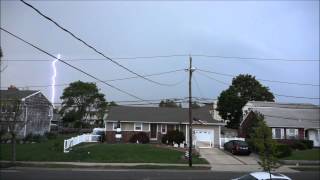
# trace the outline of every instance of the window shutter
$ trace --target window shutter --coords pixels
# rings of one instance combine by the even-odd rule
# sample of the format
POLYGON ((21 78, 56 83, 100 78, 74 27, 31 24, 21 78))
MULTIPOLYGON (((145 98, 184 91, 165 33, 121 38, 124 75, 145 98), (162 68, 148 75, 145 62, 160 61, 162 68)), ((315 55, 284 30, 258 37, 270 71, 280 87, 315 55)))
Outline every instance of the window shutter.
POLYGON ((281 128, 281 139, 284 139, 284 130, 285 129, 281 128))
POLYGON ((272 138, 275 139, 276 137, 276 135, 275 128, 272 128, 272 138))

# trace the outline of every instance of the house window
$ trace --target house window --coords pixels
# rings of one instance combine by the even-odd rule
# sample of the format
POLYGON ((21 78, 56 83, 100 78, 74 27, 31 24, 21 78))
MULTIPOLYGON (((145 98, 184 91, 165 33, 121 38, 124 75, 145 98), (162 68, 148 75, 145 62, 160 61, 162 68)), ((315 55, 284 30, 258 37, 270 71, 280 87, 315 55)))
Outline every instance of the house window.
POLYGON ((134 130, 137 131, 142 131, 142 123, 134 123, 134 130))
POLYGON ((272 128, 272 138, 275 139, 283 139, 284 135, 284 129, 282 128, 272 128))
POLYGON ((113 122, 113 130, 116 131, 118 127, 118 123, 119 125, 120 130, 121 128, 121 123, 113 122))
POLYGON ((286 129, 286 135, 287 139, 297 139, 298 137, 298 129, 286 129))
POLYGON ((162 134, 166 134, 167 130, 167 125, 165 124, 161 124, 161 132, 162 134))

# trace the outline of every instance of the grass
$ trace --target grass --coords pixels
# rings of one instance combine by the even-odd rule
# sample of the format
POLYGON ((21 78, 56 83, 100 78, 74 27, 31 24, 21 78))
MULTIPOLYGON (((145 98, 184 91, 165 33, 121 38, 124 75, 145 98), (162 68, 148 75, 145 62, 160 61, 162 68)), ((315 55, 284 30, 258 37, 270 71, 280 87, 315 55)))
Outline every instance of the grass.
POLYGON ((61 164, 38 164, 24 163, 18 162, 14 164, 12 164, 8 162, 9 163, 2 163, 0 166, 3 169, 13 167, 26 167, 30 168, 34 167, 39 168, 77 168, 96 169, 155 169, 174 170, 210 170, 210 167, 198 166, 195 165, 191 167, 186 166, 182 166, 166 165, 165 166, 161 165, 146 165, 126 166, 112 166, 108 165, 100 166, 83 166, 79 165, 61 164))
MULTIPOLYGON (((74 147, 73 150, 68 153, 63 153, 63 137, 58 137, 57 139, 49 140, 45 142, 32 144, 17 144, 17 161, 50 161, 73 162, 94 162, 117 163, 171 163, 169 164, 178 163, 187 163, 187 160, 182 158, 185 153, 174 150, 156 147, 150 144, 82 144, 74 147)), ((11 144, 1 144, 0 160, 11 160, 11 144)), ((193 163, 198 164, 207 164, 207 161, 195 156, 193 158, 193 163)))
POLYGON ((281 159, 285 160, 320 160, 320 149, 309 149, 307 150, 299 150, 293 151, 291 156, 285 157, 281 159))
POLYGON ((289 167, 292 169, 300 171, 319 171, 320 169, 320 167, 318 166, 299 166, 295 167, 289 167))

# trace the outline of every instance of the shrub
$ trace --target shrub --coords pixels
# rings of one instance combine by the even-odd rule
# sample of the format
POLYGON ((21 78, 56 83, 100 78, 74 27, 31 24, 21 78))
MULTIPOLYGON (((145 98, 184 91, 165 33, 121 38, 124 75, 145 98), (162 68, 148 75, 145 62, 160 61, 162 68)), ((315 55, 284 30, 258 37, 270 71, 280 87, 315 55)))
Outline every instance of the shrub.
POLYGON ((146 135, 148 134, 144 132, 140 132, 136 134, 135 134, 132 136, 131 137, 129 141, 132 143, 136 143, 138 141, 140 143, 144 144, 149 143, 150 140, 148 135, 146 135))
POLYGON ((169 131, 164 137, 163 135, 162 142, 162 143, 167 144, 167 142, 172 145, 174 143, 180 144, 185 140, 185 136, 184 136, 183 132, 177 131, 179 130, 175 130, 173 131, 169 131))
POLYGON ((302 150, 309 149, 313 148, 313 141, 309 140, 305 140, 291 139, 287 139, 285 140, 279 140, 277 141, 281 144, 285 144, 289 145, 292 149, 297 149, 302 150))
POLYGON ((305 144, 301 141, 298 140, 296 141, 290 146, 294 149, 303 150, 307 149, 307 145, 305 144))
POLYGON ((289 145, 283 144, 277 144, 276 147, 276 157, 281 158, 289 156, 292 154, 292 150, 289 145))
POLYGON ((162 136, 161 142, 164 144, 168 144, 168 135, 166 134, 162 136))
POLYGON ((11 139, 12 137, 10 133, 6 133, 1 136, 1 141, 4 142, 5 142, 11 139))
POLYGON ((27 135, 23 140, 24 141, 36 142, 38 143, 43 142, 47 140, 47 137, 46 136, 42 136, 38 134, 33 134, 31 133, 27 135))
POLYGON ((52 132, 47 132, 43 135, 48 139, 56 139, 57 138, 57 134, 52 132))
POLYGON ((301 140, 301 142, 305 144, 308 149, 312 149, 313 147, 313 141, 311 140, 301 140))

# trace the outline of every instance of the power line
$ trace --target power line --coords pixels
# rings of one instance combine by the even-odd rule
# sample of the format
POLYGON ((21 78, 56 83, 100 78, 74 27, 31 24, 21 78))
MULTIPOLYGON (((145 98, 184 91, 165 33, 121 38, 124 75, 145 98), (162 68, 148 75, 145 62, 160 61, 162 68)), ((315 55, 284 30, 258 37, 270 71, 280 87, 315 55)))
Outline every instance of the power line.
MULTIPOLYGON (((273 93, 273 95, 281 97, 293 98, 300 99, 308 99, 315 100, 320 99, 319 97, 309 97, 297 96, 285 95, 273 93)), ((218 82, 228 85, 231 85, 229 84, 224 82, 213 78, 210 76, 206 75, 206 77, 207 77, 218 82)), ((204 70, 200 70, 199 69, 197 70, 202 71, 204 70)), ((202 74, 201 72, 200 74, 202 74)))
MULTIPOLYGON (((127 57, 111 57, 111 59, 116 60, 129 60, 146 59, 151 59, 164 58, 181 57, 186 57, 190 55, 185 55, 181 54, 179 55, 163 55, 149 56, 145 56, 127 57)), ((53 60, 47 59, 4 59, 1 61, 6 61, 11 62, 9 61, 18 62, 24 62, 28 61, 33 62, 33 61, 38 62, 50 62, 53 60)), ((69 59, 65 61, 104 61, 107 59, 95 58, 67 58, 69 59)))
MULTIPOLYGON (((191 56, 195 57, 214 58, 218 58, 230 60, 246 60, 255 61, 253 60, 261 61, 265 61, 274 62, 278 61, 293 62, 320 62, 319 60, 303 59, 295 59, 273 58, 268 58, 248 57, 230 56, 226 56, 214 55, 196 54, 191 56)), ((149 59, 161 59, 165 58, 182 57, 188 57, 191 55, 189 54, 173 54, 171 55, 164 55, 144 56, 124 57, 110 57, 111 59, 116 60, 130 60, 149 59)), ((3 59, 3 61, 8 61, 19 62, 30 61, 30 62, 34 61, 39 62, 37 61, 43 62, 52 61, 49 59, 3 59)), ((67 62, 68 61, 104 61, 107 59, 103 58, 68 58, 67 62)))
POLYGON ((310 97, 296 96, 286 95, 278 94, 272 93, 276 96, 285 97, 290 98, 305 99, 312 99, 310 100, 320 99, 319 97, 310 97))
MULTIPOLYGON (((295 85, 308 86, 320 86, 320 85, 316 84, 305 83, 291 82, 283 81, 271 80, 265 79, 255 78, 258 80, 263 81, 276 83, 289 84, 295 85)), ((197 69, 197 70, 208 73, 216 74, 224 76, 233 77, 237 76, 238 75, 230 74, 229 74, 217 72, 201 69, 197 69)))
POLYGON ((191 77, 194 79, 197 89, 198 89, 199 93, 200 96, 204 96, 201 90, 198 82, 195 77, 196 76, 191 77))
MULTIPOLYGON (((185 101, 190 97, 177 97, 175 98, 170 98, 154 99, 146 99, 142 101, 143 100, 130 100, 114 101, 109 101, 107 102, 124 103, 150 103, 148 102, 153 103, 155 101, 159 102, 158 103, 163 100, 170 100, 174 102, 178 102, 185 101)), ((205 103, 209 103, 205 101, 217 100, 215 99, 213 99, 201 97, 192 97, 192 100, 193 98, 196 102, 203 103, 201 102, 205 103)), ((55 104, 62 104, 62 102, 55 102, 57 103, 52 103, 55 104)))
POLYGON ((59 28, 70 35, 77 40, 97 53, 113 63, 129 72, 138 76, 141 78, 158 85, 164 86, 168 86, 167 84, 161 83, 155 81, 145 77, 124 66, 107 56, 103 53, 99 51, 94 47, 91 45, 90 45, 79 37, 74 34, 65 28, 49 17, 45 15, 36 8, 30 4, 24 1, 25 0, 19 0, 23 3, 34 10, 35 11, 40 15, 54 24, 59 28))
POLYGON ((220 83, 225 85, 229 86, 229 84, 214 78, 205 74, 198 71, 197 73, 208 78, 220 83))
POLYGON ((265 58, 249 57, 232 56, 225 56, 211 55, 197 54, 195 55, 191 55, 194 57, 198 57, 215 58, 231 59, 236 60, 251 60, 268 61, 277 61, 294 62, 319 62, 319 60, 302 59, 298 59, 294 60, 292 59, 276 58, 265 58))
POLYGON ((25 43, 31 46, 45 54, 46 54, 51 57, 58 60, 59 61, 71 67, 76 70, 81 72, 86 75, 108 86, 121 92, 135 98, 135 99, 144 100, 134 95, 119 88, 115 86, 103 81, 96 77, 88 73, 83 70, 68 63, 63 60, 56 57, 48 52, 25 40, 10 32, 1 27, 1 30, 16 38, 25 43))
MULTIPOLYGON (((188 98, 186 97, 179 97, 175 98, 170 98, 154 99, 147 99, 140 101, 142 100, 130 100, 114 101, 107 101, 110 102, 121 103, 126 102, 130 102, 128 103, 133 102, 151 102, 155 101, 168 100, 178 101, 183 100, 188 98)), ((57 102, 53 104, 63 104, 60 102, 61 103, 57 102)))
MULTIPOLYGON (((161 75, 173 73, 181 71, 184 71, 184 69, 176 69, 178 70, 174 70, 162 72, 157 73, 149 74, 144 75, 144 77, 148 77, 161 75)), ((121 78, 106 80, 103 81, 105 82, 120 81, 125 80, 139 78, 139 76, 130 76, 132 77, 121 78)), ((45 87, 44 88, 53 86, 51 85, 29 85, 27 86, 17 86, 17 88, 32 88, 30 87, 37 88, 45 87)), ((68 83, 64 83, 60 84, 55 84, 54 86, 58 87, 59 86, 67 86, 70 84, 68 83)), ((183 79, 182 82, 180 81, 176 82, 178 83, 168 84, 171 86, 175 86, 181 83, 186 79, 183 79)), ((100 83, 100 81, 93 81, 90 83, 100 83)), ((9 88, 7 87, 0 87, 3 88, 9 88)))

